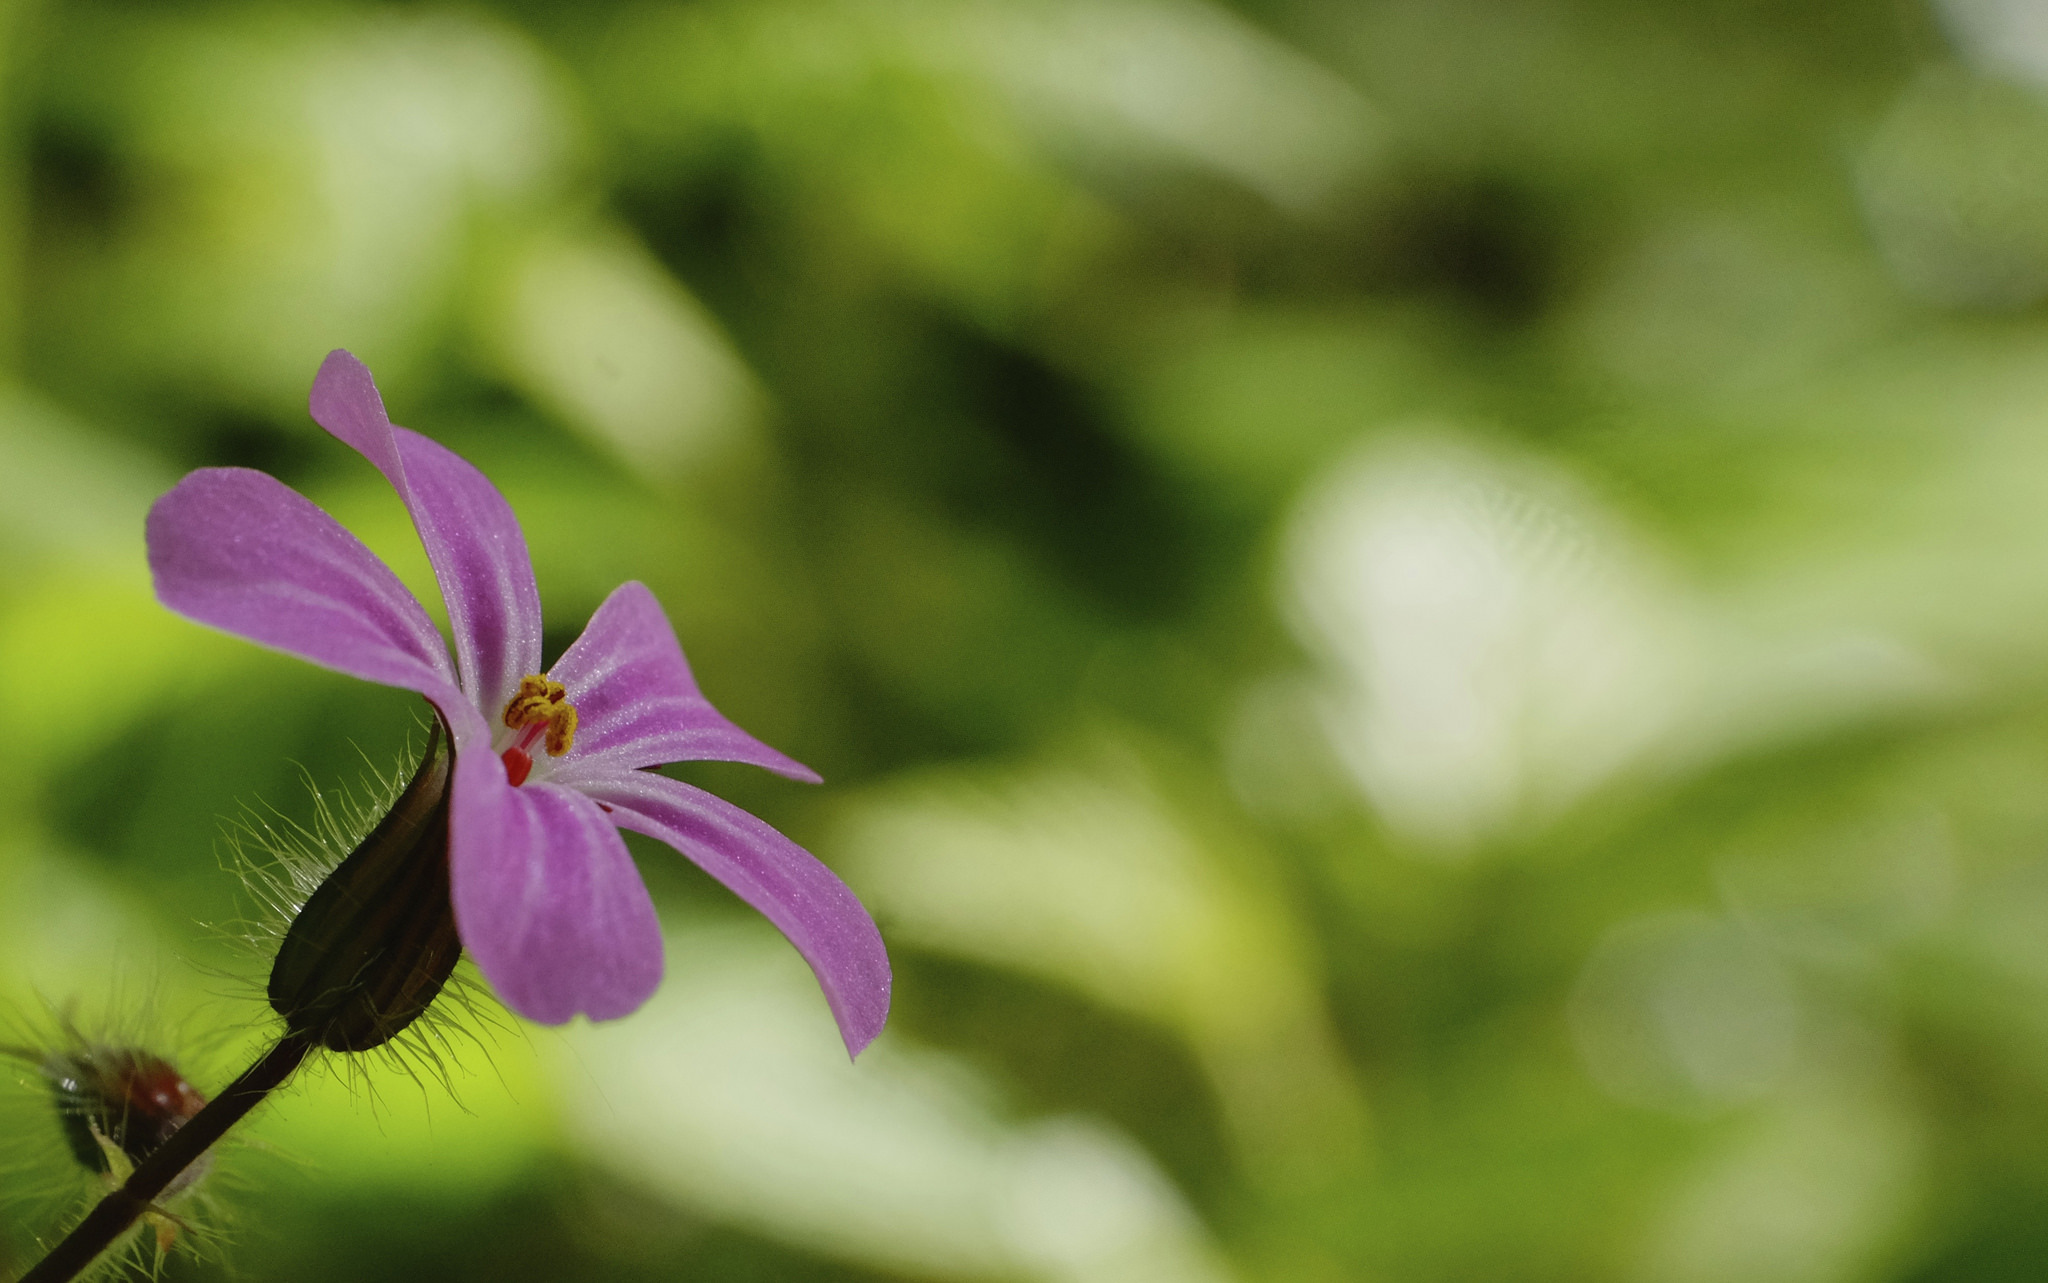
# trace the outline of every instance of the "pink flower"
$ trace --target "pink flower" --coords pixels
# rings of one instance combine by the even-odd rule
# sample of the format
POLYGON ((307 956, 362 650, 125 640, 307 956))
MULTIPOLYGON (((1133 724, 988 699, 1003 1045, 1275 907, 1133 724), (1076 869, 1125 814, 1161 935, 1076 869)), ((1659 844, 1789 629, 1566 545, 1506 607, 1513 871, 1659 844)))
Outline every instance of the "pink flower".
POLYGON ((405 501, 434 569, 455 636, 455 664, 420 603, 376 556, 318 507, 268 474, 238 468, 199 469, 155 504, 147 521, 148 553, 159 600, 189 618, 352 676, 421 693, 440 711, 455 746, 448 855, 456 924, 464 945, 509 1007, 543 1023, 624 1017, 657 988, 663 968, 659 921, 617 828, 646 833, 681 851, 778 926, 812 966, 851 1054, 876 1037, 887 1016, 892 975, 878 930, 853 893, 814 857, 748 812, 647 768, 682 760, 735 760, 815 783, 817 775, 728 722, 700 693, 669 623, 647 587, 632 581, 614 590, 550 671, 541 672, 542 611, 523 533, 505 499, 475 467, 429 439, 390 422, 367 367, 339 349, 323 362, 309 397, 312 418, 374 463, 405 501))

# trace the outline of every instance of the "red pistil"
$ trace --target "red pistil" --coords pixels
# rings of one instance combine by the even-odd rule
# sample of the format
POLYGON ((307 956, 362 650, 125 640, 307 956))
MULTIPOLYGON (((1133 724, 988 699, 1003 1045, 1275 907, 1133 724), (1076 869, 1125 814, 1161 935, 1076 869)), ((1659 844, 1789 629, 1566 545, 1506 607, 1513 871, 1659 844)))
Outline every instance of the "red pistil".
POLYGON ((501 752, 501 758, 505 765, 509 782, 515 787, 522 785, 528 777, 533 765, 531 751, 546 729, 545 722, 525 727, 512 746, 501 752))

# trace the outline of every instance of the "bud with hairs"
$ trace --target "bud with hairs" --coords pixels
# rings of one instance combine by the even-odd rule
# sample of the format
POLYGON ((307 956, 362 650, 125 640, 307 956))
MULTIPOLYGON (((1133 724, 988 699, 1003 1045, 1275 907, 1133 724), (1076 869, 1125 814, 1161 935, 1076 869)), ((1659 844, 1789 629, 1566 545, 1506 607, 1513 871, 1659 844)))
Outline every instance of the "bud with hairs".
MULTIPOLYGON (((10 1146, 8 1165, 19 1181, 9 1192, 16 1204, 48 1204, 20 1220, 36 1224, 59 1224, 82 1194, 95 1198, 123 1185, 133 1172, 204 1108, 208 1099, 187 1075, 184 1053, 167 1048, 164 1038, 140 1032, 141 1020, 127 1020, 119 1032, 87 1034, 68 1011, 34 1023, 16 1019, 0 1047, 0 1057, 11 1063, 20 1093, 9 1098, 10 1146)), ((176 1246, 199 1237, 216 1206, 204 1192, 215 1162, 211 1151, 181 1170, 150 1202, 139 1218, 153 1233, 158 1262, 176 1246)), ((130 1231, 116 1243, 141 1253, 144 1235, 130 1231)))

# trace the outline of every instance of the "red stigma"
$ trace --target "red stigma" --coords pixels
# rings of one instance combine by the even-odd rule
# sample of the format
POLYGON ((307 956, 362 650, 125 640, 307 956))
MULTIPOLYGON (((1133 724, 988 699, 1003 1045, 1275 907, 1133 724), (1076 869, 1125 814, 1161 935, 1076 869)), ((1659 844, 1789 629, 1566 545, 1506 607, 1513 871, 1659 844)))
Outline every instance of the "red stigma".
POLYGON ((501 756, 510 784, 515 787, 522 785, 530 773, 533 763, 532 758, 518 747, 505 749, 501 756))

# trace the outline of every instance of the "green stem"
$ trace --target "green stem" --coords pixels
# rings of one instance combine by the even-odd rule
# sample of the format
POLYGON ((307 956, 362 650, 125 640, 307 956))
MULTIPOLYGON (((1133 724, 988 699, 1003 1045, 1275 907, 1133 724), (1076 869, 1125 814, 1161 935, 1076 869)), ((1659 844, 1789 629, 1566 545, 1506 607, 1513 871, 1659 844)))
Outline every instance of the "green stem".
POLYGON ((271 1092, 288 1078, 313 1047, 304 1035, 286 1035, 164 1142, 138 1164, 123 1185, 106 1195, 76 1227, 18 1283, 63 1283, 74 1278, 143 1216, 163 1190, 271 1092))

